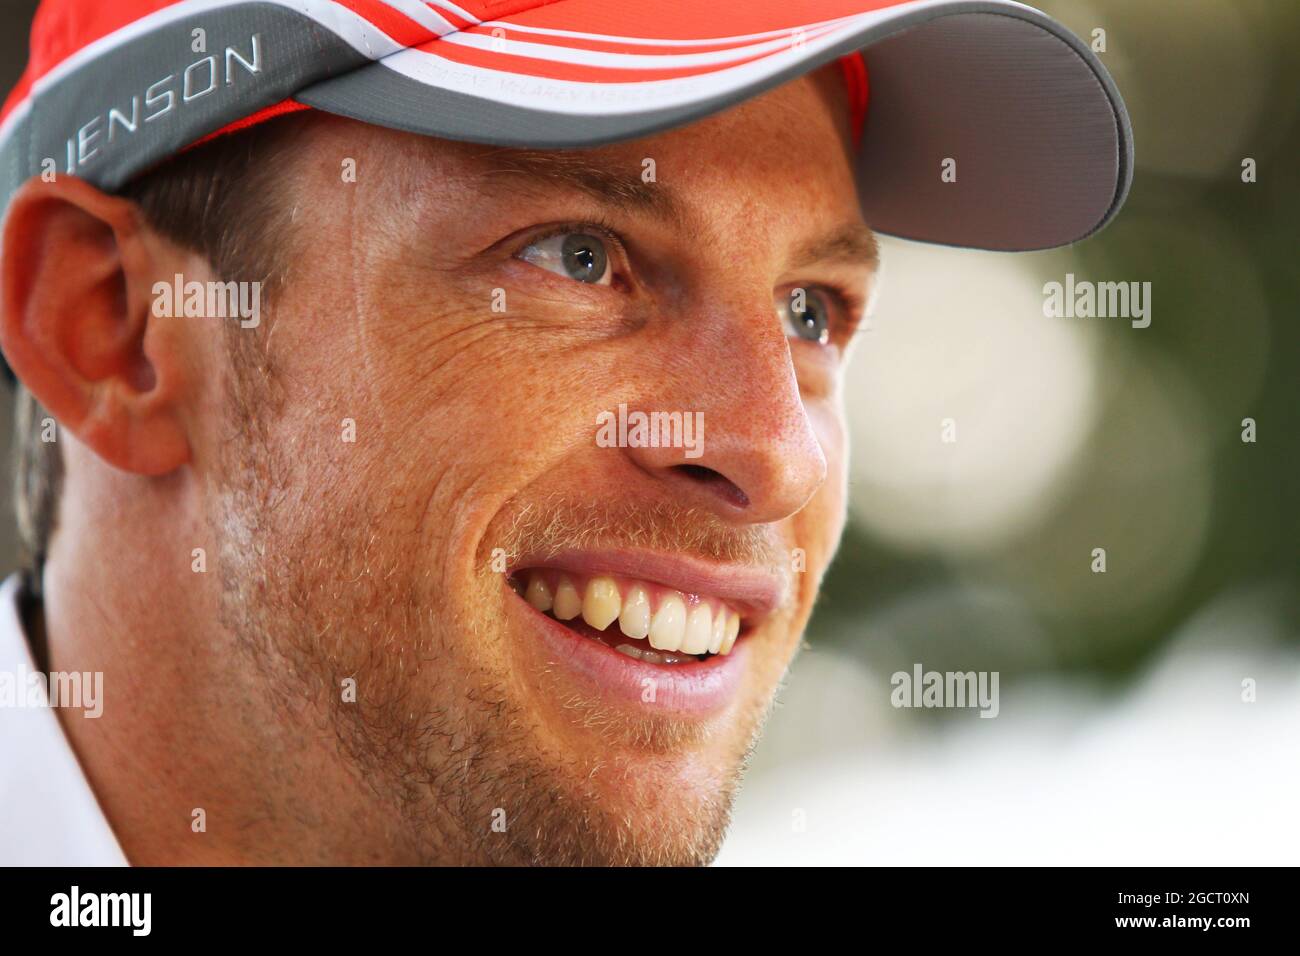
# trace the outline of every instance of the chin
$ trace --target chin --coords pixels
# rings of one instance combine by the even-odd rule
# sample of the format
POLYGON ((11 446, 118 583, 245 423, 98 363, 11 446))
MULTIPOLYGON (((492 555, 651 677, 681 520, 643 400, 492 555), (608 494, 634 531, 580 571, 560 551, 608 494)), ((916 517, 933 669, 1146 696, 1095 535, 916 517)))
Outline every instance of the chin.
POLYGON ((510 838, 497 845, 505 854, 494 854, 500 862, 547 865, 682 865, 706 865, 718 854, 729 823, 740 768, 721 773, 702 772, 697 768, 648 767, 645 763, 601 771, 600 780, 575 778, 562 767, 553 779, 554 788, 534 787, 527 811, 509 825, 510 838))

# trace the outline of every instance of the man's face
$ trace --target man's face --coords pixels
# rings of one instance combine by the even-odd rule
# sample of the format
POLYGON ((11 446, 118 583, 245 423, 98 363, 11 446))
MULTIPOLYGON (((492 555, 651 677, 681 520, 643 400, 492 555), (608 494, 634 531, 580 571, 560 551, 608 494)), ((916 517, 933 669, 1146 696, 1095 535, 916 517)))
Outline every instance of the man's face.
POLYGON ((368 820, 401 860, 692 863, 715 854, 744 758, 796 649, 843 525, 846 455, 840 392, 845 350, 869 290, 872 244, 857 212, 844 109, 836 75, 824 71, 685 129, 593 150, 541 154, 435 141, 322 117, 311 123, 286 178, 286 207, 295 207, 293 270, 258 332, 222 392, 224 426, 196 443, 219 463, 206 511, 222 546, 220 617, 253 684, 282 701, 280 725, 251 731, 288 777, 310 781, 330 759, 373 798, 368 820), (697 428, 692 448, 617 445, 618 411, 674 413, 697 428), (736 636, 730 653, 707 656, 665 649, 706 627, 711 646, 736 636), (587 605, 566 622, 558 593, 567 581, 587 605))

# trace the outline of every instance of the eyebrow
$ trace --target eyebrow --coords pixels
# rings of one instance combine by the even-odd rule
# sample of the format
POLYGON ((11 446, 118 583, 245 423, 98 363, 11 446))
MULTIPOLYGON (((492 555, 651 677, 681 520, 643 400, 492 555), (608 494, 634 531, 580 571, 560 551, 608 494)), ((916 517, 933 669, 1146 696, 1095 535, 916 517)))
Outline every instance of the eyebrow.
POLYGON ((878 267, 880 260, 879 246, 875 234, 865 223, 855 222, 841 227, 824 236, 809 241, 797 249, 792 260, 792 267, 797 269, 818 263, 838 261, 854 265, 864 265, 873 269, 878 267))
MULTIPOLYGON (((618 170, 576 151, 550 151, 521 148, 501 148, 483 152, 485 178, 510 177, 514 187, 545 191, 557 186, 586 194, 596 200, 625 211, 649 213, 681 231, 697 233, 702 232, 691 213, 668 185, 643 181, 640 166, 633 170, 618 170)), ((875 269, 879 265, 880 257, 876 236, 865 223, 860 221, 842 226, 826 235, 806 242, 797 249, 792 260, 792 269, 820 263, 837 261, 875 269)))
POLYGON ((514 186, 542 190, 559 186, 587 194, 598 201, 629 212, 648 213, 682 230, 692 229, 692 217, 670 187, 653 181, 643 181, 641 166, 626 170, 614 169, 579 152, 551 151, 512 148, 491 151, 483 154, 486 178, 512 177, 514 186))

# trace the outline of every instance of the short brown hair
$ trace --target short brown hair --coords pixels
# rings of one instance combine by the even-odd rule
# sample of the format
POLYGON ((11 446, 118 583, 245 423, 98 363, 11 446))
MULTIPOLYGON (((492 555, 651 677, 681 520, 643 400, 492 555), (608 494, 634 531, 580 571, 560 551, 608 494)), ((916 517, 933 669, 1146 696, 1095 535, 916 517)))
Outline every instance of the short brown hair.
MULTIPOLYGON (((269 121, 244 131, 220 137, 186 151, 129 183, 119 194, 136 202, 146 223, 168 239, 207 258, 218 278, 261 281, 264 297, 283 281, 290 258, 286 241, 292 213, 279 199, 273 185, 310 114, 294 114, 269 121)), ((28 587, 39 594, 41 574, 56 525, 64 466, 57 442, 42 441, 43 422, 51 416, 21 382, 16 385, 14 420, 15 465, 14 504, 28 587)))

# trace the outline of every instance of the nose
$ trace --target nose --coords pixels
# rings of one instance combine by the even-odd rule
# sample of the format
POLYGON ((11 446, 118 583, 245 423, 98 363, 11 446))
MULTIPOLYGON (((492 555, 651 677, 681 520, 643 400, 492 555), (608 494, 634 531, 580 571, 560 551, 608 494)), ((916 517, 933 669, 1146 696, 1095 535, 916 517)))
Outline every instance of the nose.
POLYGON ((668 371, 667 379, 660 377, 654 400, 642 406, 683 412, 683 423, 689 414, 700 433, 694 447, 626 447, 626 452, 638 467, 669 487, 674 498, 684 504, 711 510, 726 520, 754 523, 777 522, 801 510, 827 478, 827 460, 805 407, 786 337, 769 306, 747 321, 708 322, 703 330, 696 327, 689 341, 664 344, 672 359, 658 367, 668 371))

